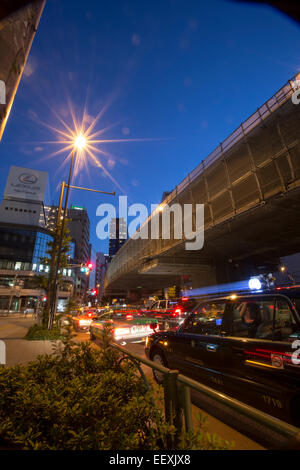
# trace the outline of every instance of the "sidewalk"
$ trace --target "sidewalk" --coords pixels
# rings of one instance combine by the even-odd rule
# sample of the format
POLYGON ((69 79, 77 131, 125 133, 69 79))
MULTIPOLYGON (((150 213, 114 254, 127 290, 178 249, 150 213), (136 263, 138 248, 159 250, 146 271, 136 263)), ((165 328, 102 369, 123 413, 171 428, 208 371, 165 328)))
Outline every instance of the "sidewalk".
POLYGON ((0 317, 0 340, 4 342, 6 347, 6 365, 7 367, 19 364, 25 364, 35 360, 39 355, 46 354, 51 354, 53 351, 53 341, 29 341, 24 339, 29 327, 34 326, 35 320, 30 313, 25 319, 23 314, 19 316, 10 314, 10 317, 0 317))
POLYGON ((29 318, 33 319, 35 318, 35 314, 31 313, 25 315, 23 312, 14 312, 0 311, 0 319, 4 318, 5 319, 25 318, 29 318))
POLYGON ((49 341, 30 341, 22 339, 11 339, 4 339, 6 346, 6 367, 14 366, 18 364, 22 365, 32 361, 36 360, 39 355, 48 354, 52 354, 53 350, 53 342, 49 341))

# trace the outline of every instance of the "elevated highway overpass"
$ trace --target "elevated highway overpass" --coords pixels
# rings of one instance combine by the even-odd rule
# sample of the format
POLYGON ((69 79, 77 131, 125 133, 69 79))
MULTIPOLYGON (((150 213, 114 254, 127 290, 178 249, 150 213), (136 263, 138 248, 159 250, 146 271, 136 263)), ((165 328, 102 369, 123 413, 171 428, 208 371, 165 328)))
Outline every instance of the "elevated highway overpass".
MULTIPOLYGON (((159 239, 129 239, 114 257, 108 267, 105 282, 105 294, 118 295, 134 291, 149 293, 161 288, 180 283, 183 275, 191 275, 193 287, 197 287, 242 279, 261 270, 273 270, 277 265, 280 257, 300 251, 300 105, 295 105, 291 98, 294 91, 294 80, 300 80, 300 72, 243 123, 184 179, 162 203, 161 210, 173 204, 204 204, 204 247, 197 251, 185 250, 185 239, 175 239, 173 235, 169 240, 162 239, 161 230, 159 239)), ((174 228, 174 221, 171 217, 171 235, 174 228)), ((150 224, 153 213, 144 224, 150 224)))

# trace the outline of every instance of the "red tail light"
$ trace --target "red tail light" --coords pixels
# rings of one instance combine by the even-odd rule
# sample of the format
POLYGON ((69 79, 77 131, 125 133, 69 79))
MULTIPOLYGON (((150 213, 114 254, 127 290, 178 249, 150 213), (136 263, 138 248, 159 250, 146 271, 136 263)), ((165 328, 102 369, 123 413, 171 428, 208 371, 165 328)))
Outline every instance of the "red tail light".
POLYGON ((174 310, 172 315, 174 316, 181 315, 182 311, 182 309, 180 308, 175 308, 175 310, 174 310))

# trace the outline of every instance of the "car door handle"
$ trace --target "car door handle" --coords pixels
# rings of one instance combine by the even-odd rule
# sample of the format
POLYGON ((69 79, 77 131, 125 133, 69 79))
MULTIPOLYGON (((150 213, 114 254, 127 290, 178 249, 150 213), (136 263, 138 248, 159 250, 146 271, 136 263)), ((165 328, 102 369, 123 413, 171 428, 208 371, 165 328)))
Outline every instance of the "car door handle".
POLYGON ((217 350, 217 346, 213 344, 207 344, 206 346, 206 350, 210 352, 216 352, 217 350))

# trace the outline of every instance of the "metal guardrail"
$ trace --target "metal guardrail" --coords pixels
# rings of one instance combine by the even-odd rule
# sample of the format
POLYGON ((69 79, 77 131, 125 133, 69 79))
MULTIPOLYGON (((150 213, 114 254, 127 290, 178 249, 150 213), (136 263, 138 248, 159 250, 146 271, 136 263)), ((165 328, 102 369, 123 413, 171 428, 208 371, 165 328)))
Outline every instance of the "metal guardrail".
POLYGON ((176 370, 172 370, 140 356, 115 343, 111 343, 111 347, 118 350, 136 365, 146 383, 146 378, 139 364, 143 364, 163 374, 164 402, 164 408, 166 420, 169 424, 173 424, 177 430, 177 438, 183 430, 182 415, 184 416, 185 428, 186 432, 193 431, 192 407, 191 402, 191 389, 197 391, 214 400, 220 404, 224 405, 259 424, 268 428, 287 440, 287 448, 292 449, 300 449, 300 429, 279 419, 258 410, 251 406, 241 402, 181 374, 176 370))

